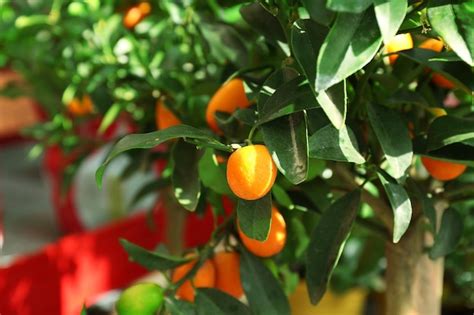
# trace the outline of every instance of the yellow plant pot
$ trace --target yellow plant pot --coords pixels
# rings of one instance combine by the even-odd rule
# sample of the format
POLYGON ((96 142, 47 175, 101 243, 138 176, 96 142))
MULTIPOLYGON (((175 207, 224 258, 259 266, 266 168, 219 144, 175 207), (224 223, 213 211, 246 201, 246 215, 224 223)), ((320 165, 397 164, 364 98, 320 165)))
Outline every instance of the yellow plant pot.
POLYGON ((338 294, 328 291, 318 305, 312 305, 309 299, 307 291, 306 282, 300 282, 295 291, 289 298, 291 309, 293 315, 359 315, 363 314, 367 294, 366 290, 359 288, 350 289, 343 294, 338 294))

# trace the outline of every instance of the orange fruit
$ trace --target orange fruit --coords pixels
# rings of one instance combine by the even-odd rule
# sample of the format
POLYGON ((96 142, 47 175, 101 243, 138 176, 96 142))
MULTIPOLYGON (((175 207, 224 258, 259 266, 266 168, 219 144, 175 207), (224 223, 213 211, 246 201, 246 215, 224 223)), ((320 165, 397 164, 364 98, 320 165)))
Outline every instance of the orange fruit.
POLYGON ((165 106, 163 102, 159 101, 157 101, 155 108, 155 118, 157 129, 161 130, 162 129, 167 129, 167 128, 181 124, 181 122, 179 118, 177 118, 175 114, 165 106))
POLYGON ((238 299, 243 295, 243 289, 241 284, 240 271, 240 255, 235 252, 219 252, 214 255, 213 260, 216 270, 216 288, 225 292, 228 294, 233 296, 238 299))
POLYGON ((283 217, 276 207, 272 207, 272 213, 271 224, 269 233, 268 238, 264 241, 260 241, 252 239, 244 234, 240 228, 241 227, 237 224, 238 228, 238 232, 244 246, 252 253, 257 256, 262 257, 268 257, 272 256, 281 252, 285 244, 286 240, 287 233, 286 228, 286 224, 283 217))
POLYGON ((263 145, 249 145, 238 149, 230 155, 227 165, 227 179, 229 186, 235 195, 242 199, 249 200, 255 200, 263 197, 270 191, 276 179, 277 169, 267 148, 263 145))
MULTIPOLYGON (((210 260, 206 260, 202 266, 197 271, 192 279, 186 281, 180 286, 176 292, 177 297, 184 300, 188 301, 193 302, 195 297, 195 292, 194 288, 207 287, 214 287, 215 285, 216 271, 213 262, 210 260)), ((176 268, 173 272, 171 281, 175 283, 187 275, 197 262, 197 259, 176 268)))
POLYGON ((427 157, 422 157, 421 159, 424 166, 433 178, 437 179, 441 181, 445 181, 452 180, 460 176, 466 170, 467 166, 465 165, 431 158, 427 157))
MULTIPOLYGON (((407 50, 413 48, 413 41, 412 37, 410 33, 405 33, 403 34, 399 34, 395 36, 387 43, 386 48, 387 53, 392 53, 400 51, 407 50)), ((394 64, 397 58, 398 58, 398 54, 393 54, 389 56, 389 60, 390 64, 394 64)))
POLYGON ((210 128, 217 133, 221 133, 216 120, 215 115, 216 111, 230 113, 234 112, 237 108, 245 108, 249 106, 250 102, 247 97, 245 93, 243 82, 241 79, 236 78, 231 80, 218 89, 211 99, 207 107, 206 114, 206 120, 210 128))
MULTIPOLYGON (((444 45, 442 41, 435 39, 431 38, 426 40, 418 46, 421 48, 438 52, 442 51, 444 47, 444 45)), ((447 89, 453 89, 456 85, 448 79, 442 75, 438 73, 434 73, 432 76, 432 82, 439 87, 447 89)))
POLYGON ((124 26, 129 29, 133 28, 147 16, 151 11, 151 5, 147 2, 142 2, 138 4, 129 8, 126 12, 123 19, 124 26))
POLYGON ((84 116, 93 113, 94 107, 91 98, 87 95, 83 95, 82 99, 74 98, 68 105, 68 110, 72 115, 77 116, 84 116))

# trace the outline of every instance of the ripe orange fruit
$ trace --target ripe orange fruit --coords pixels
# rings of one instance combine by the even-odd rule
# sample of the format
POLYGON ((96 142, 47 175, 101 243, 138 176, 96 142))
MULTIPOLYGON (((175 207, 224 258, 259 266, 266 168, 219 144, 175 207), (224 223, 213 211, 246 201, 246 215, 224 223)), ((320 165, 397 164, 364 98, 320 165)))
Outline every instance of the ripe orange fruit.
POLYGON ((424 166, 433 178, 443 181, 453 180, 462 174, 466 170, 467 166, 462 164, 454 163, 431 158, 427 157, 422 157, 421 159, 424 166))
POLYGON ((133 28, 147 16, 151 11, 151 5, 147 2, 142 2, 138 4, 129 8, 126 12, 123 19, 124 26, 129 29, 133 28))
POLYGON ((237 225, 238 232, 241 239, 245 247, 256 256, 264 257, 268 257, 272 256, 281 252, 285 244, 286 240, 287 233, 286 228, 286 224, 283 217, 276 207, 272 207, 272 213, 271 224, 269 233, 268 238, 264 241, 260 241, 250 238, 243 233, 238 224, 237 225))
POLYGON ((206 114, 206 120, 210 128, 214 130, 217 133, 221 133, 214 115, 218 111, 229 113, 233 112, 238 108, 245 108, 249 106, 250 102, 247 97, 245 93, 243 82, 241 79, 236 78, 231 80, 218 89, 211 99, 207 107, 206 114))
POLYGON ((242 199, 251 200, 255 200, 261 198, 269 192, 273 185, 276 179, 277 169, 267 148, 263 145, 250 145, 238 149, 230 155, 227 165, 227 179, 229 186, 235 195, 242 199))
MULTIPOLYGON (((193 278, 184 282, 177 290, 176 295, 181 299, 193 302, 195 297, 194 287, 198 288, 203 287, 214 287, 215 285, 216 271, 213 263, 211 260, 207 260, 198 270, 195 274, 193 278)), ((197 262, 197 259, 176 268, 173 272, 172 277, 172 282, 175 283, 184 277, 194 266, 197 262)))
POLYGON ((240 271, 240 255, 235 252, 220 252, 214 255, 213 260, 216 270, 216 288, 225 292, 233 296, 238 299, 243 295, 243 289, 241 284, 240 271))
POLYGON ((181 122, 179 118, 177 118, 175 114, 165 106, 163 102, 159 101, 156 102, 155 111, 155 119, 156 125, 158 130, 164 129, 181 124, 181 122))
MULTIPOLYGON (((413 48, 413 41, 412 37, 410 33, 405 33, 403 34, 399 34, 395 36, 387 43, 386 48, 387 53, 392 53, 400 51, 407 50, 413 48)), ((398 58, 398 54, 393 54, 389 56, 389 60, 390 64, 394 64, 397 58, 398 58)))
POLYGON ((77 116, 84 116, 93 113, 94 109, 94 107, 91 98, 87 95, 83 95, 82 99, 74 98, 68 105, 68 110, 72 115, 77 116))
MULTIPOLYGON (((442 52, 444 45, 442 41, 435 39, 431 38, 426 40, 418 46, 421 48, 438 52, 442 52)), ((435 84, 439 87, 447 89, 451 89, 455 87, 455 84, 448 79, 446 78, 442 75, 438 73, 434 73, 432 76, 432 82, 435 84)))

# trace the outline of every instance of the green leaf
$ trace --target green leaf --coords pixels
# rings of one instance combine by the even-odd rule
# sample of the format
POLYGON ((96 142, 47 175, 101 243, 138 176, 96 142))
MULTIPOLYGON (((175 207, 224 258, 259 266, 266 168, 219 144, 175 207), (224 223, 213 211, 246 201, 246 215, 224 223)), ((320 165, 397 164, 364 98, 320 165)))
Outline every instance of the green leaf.
POLYGON ((302 182, 306 179, 308 170, 308 136, 307 131, 306 116, 304 112, 300 112, 282 117, 265 124, 261 128, 265 144, 268 148, 275 163, 282 174, 292 183, 296 185, 302 182))
POLYGON ((463 60, 472 67, 474 64, 473 60, 474 52, 474 30, 473 32, 474 24, 473 20, 474 8, 473 4, 458 2, 454 2, 443 0, 431 0, 427 11, 427 15, 431 25, 433 28, 456 53, 463 60))
POLYGON ((174 195, 181 206, 188 210, 193 211, 196 209, 201 193, 201 188, 199 176, 198 165, 201 155, 200 151, 195 148, 197 147, 182 140, 176 143, 172 151, 172 158, 174 162, 173 167, 172 179, 174 195))
POLYGON ((199 162, 198 169, 199 167, 199 177, 202 181, 203 185, 209 188, 222 195, 232 195, 226 179, 225 165, 220 165, 217 160, 216 156, 213 149, 206 149, 205 153, 204 153, 199 162))
POLYGON ((410 139, 407 126, 397 112, 380 105, 376 105, 369 103, 368 106, 368 114, 370 122, 385 155, 390 166, 390 174, 397 179, 402 177, 411 164, 413 155, 412 143, 410 139))
POLYGON ((240 8, 240 12, 244 20, 256 30, 267 38, 275 41, 286 42, 285 33, 277 17, 270 12, 260 3, 250 3, 252 4, 245 5, 240 8))
POLYGON ((328 32, 328 29, 311 20, 301 19, 294 23, 291 29, 291 45, 294 55, 306 77, 312 86, 314 87, 316 76, 316 63, 318 54, 321 46, 328 32))
POLYGON ((250 315, 251 313, 250 309, 244 304, 230 295, 223 292, 219 290, 211 288, 200 288, 196 290, 196 299, 197 313, 200 314, 225 315, 250 315))
POLYGON ((286 296, 279 282, 267 268, 260 259, 252 255, 244 249, 242 248, 240 269, 242 285, 248 301, 252 314, 257 315, 266 315, 270 314, 275 315, 288 315, 291 313, 289 304, 286 296))
POLYGON ((338 129, 342 128, 345 124, 346 115, 347 109, 347 100, 345 90, 345 80, 344 82, 333 86, 324 91, 320 91, 317 96, 317 100, 326 115, 334 126, 338 129))
POLYGON ((405 189, 392 178, 388 174, 384 174, 380 171, 378 175, 384 189, 387 195, 392 208, 393 213, 394 217, 393 238, 393 242, 396 243, 399 241, 408 228, 411 220, 412 214, 412 207, 410 199, 405 189))
POLYGON ((103 134, 112 124, 116 119, 122 110, 122 106, 120 104, 116 103, 109 108, 105 114, 103 119, 102 120, 98 130, 99 134, 103 134))
POLYGON ((440 257, 444 256, 454 251, 461 238, 463 231, 463 218, 455 208, 449 208, 444 211, 439 231, 435 238, 434 244, 429 252, 429 257, 432 259, 436 259, 440 257))
POLYGON ((326 0, 302 0, 303 5, 307 10, 311 18, 315 21, 325 26, 329 26, 333 20, 335 16, 334 12, 326 8, 326 0))
POLYGON ((166 309, 169 311, 171 315, 197 315, 197 311, 195 306, 196 305, 189 302, 173 298, 166 298, 165 301, 166 309))
POLYGON ((441 74, 449 80, 456 84, 456 86, 470 94, 473 87, 472 84, 472 72, 470 67, 463 62, 443 62, 438 60, 441 53, 425 49, 417 48, 412 48, 412 49, 398 52, 399 56, 404 56, 418 63, 426 66, 441 74))
POLYGON ((310 299, 312 304, 317 304, 322 298, 327 289, 328 282, 343 250, 344 244, 350 233, 354 221, 356 217, 360 202, 360 190, 356 190, 345 195, 334 202, 322 215, 318 224, 312 232, 307 251, 306 268, 306 280, 310 299))
POLYGON ((112 159, 124 152, 135 149, 149 149, 154 147, 169 140, 177 138, 183 138, 201 140, 200 145, 213 147, 223 151, 232 152, 232 149, 228 146, 220 142, 212 135, 209 132, 186 125, 178 125, 166 129, 143 134, 134 134, 128 135, 119 140, 112 148, 105 161, 96 172, 96 181, 98 186, 101 187, 102 183, 102 178, 106 168, 112 159))
POLYGON ((341 12, 356 13, 360 13, 367 9, 372 3, 372 0, 359 0, 355 1, 339 0, 327 0, 327 2, 326 7, 331 10, 341 12))
POLYGON ((466 141, 474 139, 474 120, 450 115, 445 115, 435 119, 431 124, 428 131, 427 146, 427 150, 430 151, 452 144, 466 141))
POLYGON ((263 241, 267 239, 270 230, 272 206, 271 192, 257 200, 252 200, 252 201, 240 199, 238 200, 237 209, 238 224, 243 233, 249 237, 256 240, 263 241))
POLYGON ((318 58, 317 65, 316 91, 322 91, 327 89, 335 84, 340 82, 362 68, 372 60, 379 48, 382 41, 373 10, 369 8, 366 12, 357 14, 351 13, 342 13, 338 14, 337 18, 321 48, 318 58))
POLYGON ((378 25, 383 38, 384 43, 387 43, 395 36, 403 21, 407 12, 408 5, 407 0, 374 0, 374 7, 375 13, 377 20, 378 25))
POLYGON ((80 315, 87 315, 87 309, 86 304, 83 304, 83 307, 82 307, 80 315))
POLYGON ((353 132, 347 125, 338 130, 332 125, 327 125, 314 133, 309 139, 309 156, 313 158, 346 162, 352 162, 358 164, 365 163, 365 159, 359 152, 357 140, 353 132))
POLYGON ((318 107, 317 103, 309 85, 305 80, 303 76, 296 76, 294 70, 288 70, 284 68, 275 73, 267 79, 260 92, 257 105, 258 106, 259 122, 261 124, 282 116, 307 109, 318 107))
POLYGON ((172 256, 168 254, 164 253, 150 251, 134 244, 124 239, 120 239, 121 244, 127 253, 130 260, 135 262, 141 265, 150 270, 154 270, 165 271, 176 267, 186 263, 188 259, 172 256))
POLYGON ((430 223, 431 231, 434 233, 437 229, 437 215, 434 206, 433 198, 423 191, 419 186, 416 181, 415 181, 410 178, 407 182, 409 190, 409 192, 413 192, 413 194, 418 200, 424 215, 427 217, 430 223))

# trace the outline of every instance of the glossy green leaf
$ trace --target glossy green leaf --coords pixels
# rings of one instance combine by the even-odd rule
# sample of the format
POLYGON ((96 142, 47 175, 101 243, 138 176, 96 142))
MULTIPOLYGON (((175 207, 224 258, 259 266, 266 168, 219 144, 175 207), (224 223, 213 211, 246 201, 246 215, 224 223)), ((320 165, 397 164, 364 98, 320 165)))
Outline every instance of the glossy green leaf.
POLYGON ((448 145, 461 142, 472 140, 474 139, 474 120, 450 115, 446 115, 436 118, 430 125, 428 132, 427 147, 428 151, 434 150, 442 147, 448 145))
POLYGON ((430 250, 429 255, 431 259, 436 259, 440 257, 444 256, 454 251, 461 238, 463 231, 463 218, 455 208, 449 208, 444 211, 441 222, 440 228, 435 238, 434 244, 430 250))
POLYGON ((221 291, 216 289, 210 288, 200 288, 195 291, 197 292, 195 304, 196 304, 198 314, 228 315, 251 315, 250 309, 244 304, 232 296, 221 291))
POLYGON ((96 172, 96 181, 98 186, 101 187, 102 183, 102 178, 106 168, 112 159, 124 152, 135 149, 149 149, 154 147, 169 140, 177 138, 184 138, 201 140, 201 145, 216 148, 223 151, 232 152, 232 148, 223 144, 212 135, 206 131, 185 125, 178 125, 166 129, 143 134, 133 134, 125 136, 116 143, 108 155, 106 160, 96 172))
POLYGON ((257 105, 258 105, 259 123, 261 124, 285 115, 311 108, 319 107, 309 85, 303 76, 298 76, 288 80, 290 78, 294 75, 292 71, 283 70, 277 72, 266 81, 260 92, 257 105))
POLYGON ((298 184, 302 182, 306 179, 308 170, 308 134, 307 129, 306 116, 304 112, 300 112, 279 118, 265 124, 261 128, 265 144, 269 150, 272 157, 280 172, 293 184, 298 184))
POLYGON ((359 152, 357 140, 352 130, 347 125, 338 130, 332 125, 327 125, 314 133, 309 139, 309 153, 310 157, 326 160, 330 160, 346 162, 352 162, 358 164, 365 163, 365 159, 359 152))
POLYGON ((320 91, 317 96, 317 100, 323 110, 333 125, 333 126, 340 130, 345 124, 346 115, 347 109, 347 101, 345 89, 345 82, 333 86, 324 91, 320 91))
POLYGON ((337 18, 321 48, 318 58, 317 65, 316 92, 323 91, 340 82, 362 68, 372 60, 379 48, 382 40, 373 9, 370 8, 363 13, 342 13, 338 14, 337 18))
POLYGON ((266 9, 263 4, 259 3, 251 3, 241 7, 240 12, 244 20, 254 29, 263 35, 267 38, 275 41, 286 42, 285 34, 282 26, 276 16, 266 9))
POLYGON ((358 13, 360 13, 367 9, 372 3, 372 0, 358 0, 354 1, 340 0, 327 0, 327 1, 326 5, 328 9, 339 12, 358 13))
POLYGON ((423 191, 419 184, 415 181, 410 178, 407 182, 409 190, 409 192, 413 192, 420 205, 424 215, 427 217, 430 223, 430 227, 432 232, 436 232, 437 228, 437 216, 436 211, 434 207, 434 202, 433 198, 423 191))
POLYGON ((238 223, 242 232, 250 238, 262 241, 266 240, 270 230, 272 207, 272 201, 271 194, 269 193, 260 199, 254 200, 248 200, 238 199, 237 212, 238 223))
POLYGON ((398 179, 402 177, 411 164, 413 155, 412 143, 409 134, 407 126, 398 113, 383 106, 369 103, 368 106, 368 112, 369 120, 386 158, 390 166, 389 174, 398 179))
POLYGON ((412 214, 412 207, 410 199, 404 187, 399 184, 392 178, 390 178, 388 174, 378 173, 381 182, 388 197, 393 213, 394 217, 393 219, 394 223, 393 232, 393 242, 396 243, 399 241, 408 228, 411 220, 412 214))
POLYGON ((345 195, 334 202, 322 215, 318 224, 312 232, 307 251, 306 268, 306 280, 311 303, 316 305, 321 299, 326 291, 332 273, 336 265, 343 250, 344 244, 350 233, 354 221, 356 217, 360 202, 360 190, 356 190, 345 195))
POLYGON ((127 253, 131 261, 133 261, 150 270, 154 270, 165 271, 174 268, 187 262, 189 260, 181 257, 172 256, 168 254, 164 253, 150 251, 132 243, 131 243, 124 239, 121 239, 120 242, 123 247, 127 253))
POLYGON ((266 315, 270 314, 275 315, 290 315, 291 312, 287 297, 281 287, 280 283, 267 268, 260 259, 254 256, 244 249, 242 248, 240 269, 242 285, 248 301, 252 314, 257 315, 266 315))
POLYGON ((378 25, 382 35, 384 43, 387 43, 395 36, 403 21, 407 12, 408 5, 407 0, 374 0, 374 7, 375 13, 377 20, 378 25))
POLYGON ((326 0, 302 0, 303 5, 306 9, 310 15, 311 19, 317 22, 322 25, 329 26, 334 19, 336 13, 326 8, 326 0))
POLYGON ((433 28, 456 53, 458 56, 471 66, 474 66, 474 29, 474 20, 473 22, 474 6, 472 3, 453 2, 444 0, 431 0, 427 11, 427 15, 431 25, 433 28))
POLYGON ((314 87, 316 76, 316 67, 317 57, 321 46, 328 32, 328 29, 311 20, 301 19, 294 23, 291 29, 291 45, 294 55, 306 77, 312 86, 314 87))
POLYGON ((186 209, 192 211, 196 209, 201 193, 201 186, 199 176, 198 166, 201 155, 201 152, 193 145, 185 142, 182 140, 176 143, 172 151, 172 158, 174 162, 173 167, 172 181, 174 194, 178 202, 186 209))
POLYGON ((204 153, 199 162, 198 169, 199 167, 199 177, 202 181, 203 185, 211 189, 220 194, 228 195, 232 194, 228 185, 226 177, 225 166, 218 163, 216 154, 215 154, 213 149, 206 149, 205 153, 204 153))

